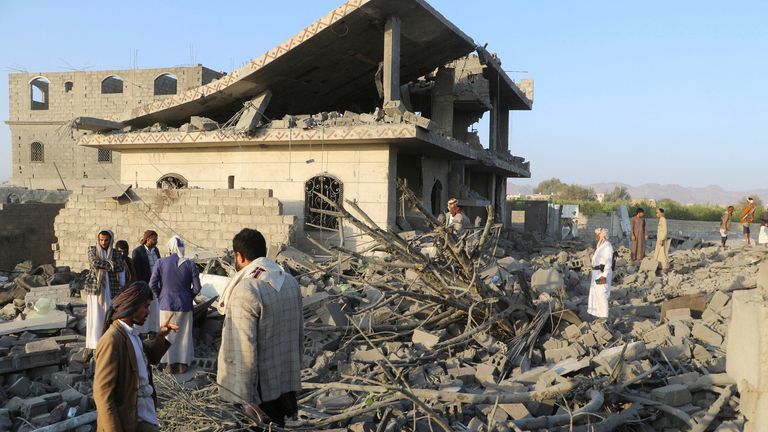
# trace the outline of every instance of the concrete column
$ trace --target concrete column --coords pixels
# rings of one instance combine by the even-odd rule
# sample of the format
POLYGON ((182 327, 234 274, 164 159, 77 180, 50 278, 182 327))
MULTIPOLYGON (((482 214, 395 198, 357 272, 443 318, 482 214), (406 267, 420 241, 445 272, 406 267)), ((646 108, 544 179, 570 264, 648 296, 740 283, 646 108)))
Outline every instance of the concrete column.
POLYGON ((385 25, 384 38, 383 82, 384 92, 384 103, 400 100, 400 40, 401 36, 400 31, 400 19, 397 17, 389 17, 385 25))
POLYGON ((491 103, 492 107, 489 113, 490 114, 489 129, 489 149, 494 152, 498 151, 499 145, 499 123, 500 119, 499 112, 499 102, 497 98, 492 93, 491 98, 491 103))
POLYGON ((432 92, 431 119, 437 122, 438 131, 447 136, 453 136, 454 110, 454 98, 453 93, 455 78, 455 69, 441 67, 438 71, 432 92))
POLYGON ((509 120, 510 112, 507 110, 502 108, 498 114, 498 150, 502 152, 509 150, 509 120))

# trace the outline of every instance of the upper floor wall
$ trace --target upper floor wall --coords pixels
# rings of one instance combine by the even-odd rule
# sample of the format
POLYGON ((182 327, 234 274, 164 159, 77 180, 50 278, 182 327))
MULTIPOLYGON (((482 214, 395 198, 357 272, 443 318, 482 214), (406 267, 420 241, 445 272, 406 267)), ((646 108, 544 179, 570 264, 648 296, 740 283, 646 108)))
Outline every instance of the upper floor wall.
POLYGON ((223 74, 199 65, 193 67, 67 72, 9 73, 9 124, 21 122, 64 122, 79 116, 89 116, 103 118, 119 117, 122 113, 135 107, 155 100, 167 98, 190 89, 203 85, 220 78, 223 74))

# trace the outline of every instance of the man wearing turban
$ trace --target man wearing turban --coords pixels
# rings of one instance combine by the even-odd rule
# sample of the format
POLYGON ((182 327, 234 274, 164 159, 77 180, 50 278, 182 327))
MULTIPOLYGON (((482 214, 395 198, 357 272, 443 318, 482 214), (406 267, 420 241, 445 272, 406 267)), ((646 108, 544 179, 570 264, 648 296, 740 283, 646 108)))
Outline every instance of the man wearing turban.
POLYGON ((152 292, 145 282, 138 281, 127 287, 113 301, 105 316, 104 325, 105 331, 98 343, 95 353, 96 367, 93 386, 93 396, 97 410, 97 428, 98 432, 129 431, 142 432, 159 431, 156 409, 156 395, 152 383, 151 364, 157 364, 170 345, 166 338, 169 332, 179 330, 175 324, 165 323, 155 337, 142 342, 134 326, 143 324, 149 314, 149 306, 152 299, 152 292))

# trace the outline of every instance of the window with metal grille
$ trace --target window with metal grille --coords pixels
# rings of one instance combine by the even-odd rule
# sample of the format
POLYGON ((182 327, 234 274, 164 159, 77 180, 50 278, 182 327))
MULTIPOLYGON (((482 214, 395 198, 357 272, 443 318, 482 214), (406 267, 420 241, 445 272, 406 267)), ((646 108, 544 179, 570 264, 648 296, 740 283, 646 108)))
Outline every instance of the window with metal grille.
POLYGON ((308 228, 337 230, 339 225, 338 218, 332 214, 337 211, 333 206, 320 196, 323 196, 332 202, 338 204, 342 204, 343 196, 343 184, 337 179, 328 175, 321 175, 310 178, 305 184, 305 209, 304 213, 305 225, 308 228))
POLYGON ((109 163, 113 162, 112 161, 112 151, 107 149, 98 149, 98 162, 109 163))
POLYGON ((30 147, 30 162, 44 162, 44 144, 37 142, 33 142, 30 147))

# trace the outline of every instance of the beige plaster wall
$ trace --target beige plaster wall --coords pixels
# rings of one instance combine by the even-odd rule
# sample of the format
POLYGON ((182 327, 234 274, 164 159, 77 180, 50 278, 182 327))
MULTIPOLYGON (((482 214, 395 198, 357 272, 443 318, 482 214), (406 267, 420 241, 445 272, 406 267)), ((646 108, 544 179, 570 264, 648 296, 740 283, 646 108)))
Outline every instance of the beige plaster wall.
MULTIPOLYGON (((144 188, 154 188, 159 177, 171 173, 179 174, 188 180, 190 188, 227 188, 228 176, 235 176, 234 188, 271 189, 275 197, 282 201, 284 213, 297 216, 297 232, 303 233, 305 182, 314 176, 324 174, 334 176, 343 183, 343 198, 355 201, 381 227, 393 226, 395 219, 395 181, 396 165, 396 153, 386 144, 360 145, 266 146, 258 146, 198 149, 177 149, 145 151, 126 151, 122 153, 122 182, 144 188)), ((348 233, 355 232, 349 227, 348 233)))

